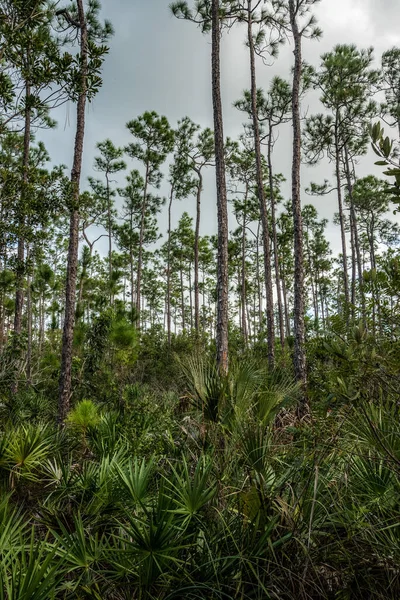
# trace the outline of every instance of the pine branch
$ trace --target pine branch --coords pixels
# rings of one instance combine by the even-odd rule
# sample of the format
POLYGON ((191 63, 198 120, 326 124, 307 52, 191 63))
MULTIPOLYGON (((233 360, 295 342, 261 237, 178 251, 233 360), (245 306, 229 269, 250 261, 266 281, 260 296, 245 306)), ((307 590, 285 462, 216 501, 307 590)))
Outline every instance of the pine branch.
POLYGON ((57 11, 56 12, 56 16, 64 16, 64 17, 69 24, 79 29, 81 26, 81 24, 73 18, 67 9, 61 9, 57 11))

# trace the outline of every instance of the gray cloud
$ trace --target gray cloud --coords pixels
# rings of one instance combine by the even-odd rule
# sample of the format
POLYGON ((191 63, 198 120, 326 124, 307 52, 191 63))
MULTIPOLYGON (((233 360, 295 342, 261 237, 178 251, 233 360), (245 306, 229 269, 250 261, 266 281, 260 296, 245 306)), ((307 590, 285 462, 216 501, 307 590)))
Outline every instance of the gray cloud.
MULTIPOLYGON (((91 174, 96 143, 108 137, 120 146, 129 142, 129 135, 125 127, 126 122, 148 109, 167 115, 173 126, 179 118, 187 115, 203 126, 212 126, 210 74, 210 40, 192 24, 176 20, 170 13, 167 0, 103 0, 103 14, 113 22, 115 33, 103 71, 104 86, 87 111, 87 128, 85 141, 84 178, 91 174)), ((397 0, 323 0, 315 10, 324 33, 321 42, 304 41, 304 58, 316 66, 321 54, 330 50, 336 43, 354 43, 361 47, 375 46, 377 59, 385 49, 400 43, 398 28, 400 9, 397 0)), ((226 136, 235 137, 241 132, 242 115, 231 105, 249 85, 248 56, 244 41, 245 30, 236 29, 224 36, 222 56, 222 86, 226 136)), ((75 116, 75 106, 69 105, 59 110, 57 116, 60 125, 57 130, 41 134, 55 163, 71 165, 75 116)), ((258 62, 258 84, 266 88, 274 74, 289 78, 293 57, 291 46, 282 49, 279 59, 270 68, 258 62)), ((209 173, 204 198, 202 234, 214 233, 216 228, 216 213, 213 174, 209 173)), ((290 178, 290 158, 291 128, 286 126, 281 132, 274 154, 275 169, 290 178)), ((310 180, 320 181, 331 175, 332 165, 324 164, 312 169, 303 166, 303 186, 309 185, 310 180)), ((313 202, 322 216, 331 219, 336 209, 334 198, 312 199, 304 195, 303 202, 313 202)), ((317 96, 312 95, 303 102, 303 112, 309 114, 321 111, 317 96)), ((175 207, 174 221, 177 222, 184 209, 194 215, 194 202, 190 200, 175 207)), ((361 161, 359 168, 360 176, 372 172, 374 157, 369 155, 361 161)), ((335 250, 339 250, 338 230, 330 223, 328 234, 335 250)), ((165 232, 166 222, 164 214, 161 220, 161 227, 165 232)), ((290 186, 288 181, 284 190, 289 198, 290 186)))

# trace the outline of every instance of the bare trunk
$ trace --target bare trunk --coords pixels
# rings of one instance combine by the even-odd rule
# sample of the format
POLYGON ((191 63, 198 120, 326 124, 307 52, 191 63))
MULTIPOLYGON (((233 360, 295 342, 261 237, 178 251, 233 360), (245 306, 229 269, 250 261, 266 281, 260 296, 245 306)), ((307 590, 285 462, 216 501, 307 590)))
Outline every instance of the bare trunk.
POLYGON ((356 255, 354 237, 354 228, 353 224, 352 213, 350 213, 350 231, 352 259, 352 276, 351 295, 352 313, 353 319, 355 314, 356 294, 357 270, 356 259, 356 255))
POLYGON ((217 363, 222 374, 226 374, 228 370, 228 222, 227 197, 225 171, 224 141, 220 79, 220 35, 219 0, 212 0, 212 93, 214 124, 216 175, 218 218, 218 248, 217 281, 217 323, 216 327, 217 363))
POLYGON ((77 0, 77 5, 80 28, 81 80, 81 88, 77 104, 77 120, 73 164, 71 173, 72 195, 72 204, 70 218, 69 243, 67 266, 65 312, 62 347, 61 368, 59 386, 59 402, 58 419, 60 423, 64 421, 70 405, 72 378, 72 359, 75 318, 76 283, 77 277, 79 233, 79 203, 80 185, 85 127, 85 109, 87 96, 88 46, 88 33, 83 4, 83 0, 77 0))
POLYGON ((293 76, 292 103, 293 133, 292 193, 292 204, 294 228, 294 251, 295 257, 294 294, 294 364, 296 379, 302 384, 302 396, 298 411, 300 417, 308 412, 307 387, 307 371, 305 347, 305 328, 304 273, 303 246, 303 232, 301 208, 300 181, 301 140, 300 105, 300 86, 302 70, 301 35, 298 26, 294 0, 289 0, 290 18, 295 47, 294 51, 295 61, 293 76))
POLYGON ((31 92, 30 83, 25 83, 25 100, 26 104, 24 130, 23 155, 23 165, 22 184, 20 196, 18 222, 19 229, 17 247, 16 284, 15 309, 14 318, 14 339, 19 359, 16 366, 15 378, 11 386, 12 393, 16 394, 18 390, 18 382, 22 368, 20 352, 20 346, 18 340, 21 334, 22 328, 22 324, 24 297, 24 278, 26 270, 25 259, 25 234, 26 212, 28 185, 31 124, 32 112, 30 106, 31 92))
POLYGON ((190 317, 190 325, 192 331, 193 329, 193 303, 192 284, 191 267, 191 263, 189 263, 188 268, 188 277, 189 297, 190 317))
POLYGON ((264 270, 266 298, 267 334, 268 356, 268 363, 270 368, 274 368, 275 358, 275 330, 273 306, 272 271, 271 266, 270 239, 268 218, 262 168, 261 149, 258 117, 256 75, 255 64, 255 55, 252 25, 252 0, 248 0, 248 41, 250 53, 251 89, 252 113, 254 140, 256 163, 256 179, 262 226, 262 230, 264 265, 264 270))
POLYGON ((280 276, 282 284, 282 291, 285 317, 286 335, 288 338, 291 334, 291 329, 289 313, 289 308, 288 304, 287 295, 284 266, 281 260, 280 265, 280 276))
MULTIPOLYGON (((31 270, 28 275, 27 282, 27 345, 26 368, 26 374, 27 384, 29 387, 32 383, 32 309, 31 286, 31 270)), ((29 246, 27 248, 27 262, 29 262, 30 257, 29 246)))
POLYGON ((247 320, 246 315, 246 250, 246 209, 248 193, 248 184, 246 187, 246 192, 244 202, 243 218, 242 229, 242 251, 241 286, 241 305, 242 333, 246 347, 248 343, 247 320))
POLYGON ((196 224, 195 229, 194 252, 194 296, 195 328, 197 334, 200 328, 199 292, 199 245, 200 229, 201 207, 201 195, 203 184, 202 176, 200 171, 196 171, 199 178, 196 199, 196 224))
POLYGON ((147 162, 146 168, 145 183, 143 195, 143 199, 141 215, 141 219, 139 241, 138 263, 137 268, 136 291, 136 298, 137 320, 137 328, 140 329, 141 301, 141 279, 142 271, 143 249, 145 218, 147 203, 147 193, 148 185, 149 169, 149 165, 147 162))
POLYGON ((310 236, 309 229, 308 225, 306 225, 305 237, 306 241, 306 260, 308 264, 308 267, 310 275, 310 281, 312 297, 314 313, 315 318, 317 321, 319 317, 318 312, 317 288, 317 284, 314 285, 314 278, 313 267, 311 259, 311 255, 309 243, 310 236))
POLYGON ((130 268, 130 276, 131 298, 131 323, 134 324, 135 308, 135 300, 134 271, 134 250, 132 237, 133 229, 133 224, 134 216, 132 208, 130 214, 130 234, 129 241, 130 239, 129 245, 130 244, 129 250, 130 268))
MULTIPOLYGON (((23 167, 22 185, 20 197, 19 216, 19 229, 17 249, 16 289, 15 309, 14 320, 14 334, 18 336, 21 334, 24 297, 25 252, 25 246, 24 231, 25 225, 28 177, 31 128, 31 120, 32 114, 30 106, 31 90, 29 83, 25 84, 25 100, 26 104, 24 130, 23 160, 22 169, 23 167)), ((15 387, 14 392, 17 392, 15 387)))
POLYGON ((171 187, 170 198, 168 208, 168 236, 167 259, 167 297, 166 301, 167 305, 167 329, 168 343, 171 347, 171 214, 173 198, 174 190, 174 186, 171 187))
POLYGON ((272 137, 271 124, 268 139, 267 161, 268 163, 269 187, 271 210, 271 219, 273 242, 274 259, 275 279, 276 291, 277 295, 280 342, 282 349, 285 347, 285 339, 284 320, 282 302, 282 297, 279 262, 279 255, 276 225, 276 217, 273 176, 272 165, 272 137))
POLYGON ((184 294, 184 290, 183 271, 182 264, 180 264, 180 272, 181 292, 181 303, 182 323, 182 330, 184 331, 186 327, 185 318, 185 307, 184 294))
POLYGON ((114 299, 113 297, 112 280, 113 273, 112 256, 112 225, 111 202, 110 189, 108 172, 106 172, 106 182, 107 204, 107 212, 108 228, 109 248, 108 252, 109 264, 109 274, 110 296, 110 303, 112 307, 114 299))
POLYGON ((353 198, 353 184, 351 179, 350 166, 350 161, 346 144, 344 148, 345 164, 345 169, 350 206, 351 222, 353 230, 353 236, 355 256, 357 268, 361 301, 361 311, 363 320, 365 321, 365 300, 363 280, 363 271, 358 231, 357 218, 353 198))
POLYGON ((335 127, 335 159, 337 191, 338 204, 340 229, 341 233, 342 253, 343 275, 345 302, 345 310, 346 318, 349 313, 348 309, 350 300, 349 287, 349 281, 347 267, 347 253, 343 206, 340 170, 340 153, 337 128, 340 121, 340 117, 337 117, 337 123, 335 127))

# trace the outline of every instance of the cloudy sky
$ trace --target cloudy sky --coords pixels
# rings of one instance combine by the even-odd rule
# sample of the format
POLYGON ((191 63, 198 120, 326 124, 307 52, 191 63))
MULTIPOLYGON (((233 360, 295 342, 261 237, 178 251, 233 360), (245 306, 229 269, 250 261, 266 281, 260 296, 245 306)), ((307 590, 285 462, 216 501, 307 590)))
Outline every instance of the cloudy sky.
MULTIPOLYGON (((212 125, 210 76, 210 40, 199 31, 194 24, 176 20, 170 13, 168 0, 102 0, 102 15, 111 20, 115 30, 103 71, 104 83, 100 92, 88 109, 82 187, 87 187, 87 176, 91 174, 96 143, 108 138, 121 147, 131 140, 125 124, 148 109, 167 116, 173 126, 181 118, 186 115, 203 127, 212 125)), ((304 41, 304 59, 317 66, 321 54, 330 50, 336 43, 353 43, 362 48, 374 46, 377 65, 382 53, 393 46, 400 46, 400 5, 398 0, 322 0, 315 10, 323 35, 321 42, 304 41)), ((248 53, 244 45, 245 30, 239 28, 224 36, 222 48, 222 86, 225 135, 235 138, 241 133, 243 117, 231 104, 249 87, 248 53)), ((60 108, 56 116, 58 129, 41 133, 54 163, 71 166, 74 134, 75 106, 70 104, 60 108)), ((260 61, 257 65, 258 85, 267 88, 273 75, 289 78, 293 59, 292 48, 287 45, 281 51, 279 57, 272 66, 266 66, 260 61)), ((204 192, 202 234, 210 234, 216 231, 216 212, 213 173, 209 173, 204 192)), ((289 126, 282 130, 274 150, 275 170, 290 178, 291 134, 289 126)), ((302 185, 306 188, 311 180, 319 182, 331 177, 332 166, 327 163, 314 168, 302 167, 302 185)), ((321 216, 331 219, 336 209, 335 198, 330 196, 315 200, 304 194, 302 202, 315 204, 321 216)), ((303 101, 302 112, 309 115, 321 110, 317 96, 312 95, 303 101)), ((194 200, 190 199, 175 206, 174 220, 176 224, 184 209, 194 215, 194 200)), ((373 171, 374 156, 368 155, 360 163, 358 173, 362 176, 373 171)), ((339 250, 339 233, 335 226, 328 225, 328 236, 335 250, 339 250)), ((284 191, 289 198, 290 184, 288 180, 284 191)), ((164 231, 166 219, 164 214, 161 218, 164 231)), ((128 162, 130 168, 138 166, 128 162)), ((231 227, 236 225, 232 218, 231 227)))

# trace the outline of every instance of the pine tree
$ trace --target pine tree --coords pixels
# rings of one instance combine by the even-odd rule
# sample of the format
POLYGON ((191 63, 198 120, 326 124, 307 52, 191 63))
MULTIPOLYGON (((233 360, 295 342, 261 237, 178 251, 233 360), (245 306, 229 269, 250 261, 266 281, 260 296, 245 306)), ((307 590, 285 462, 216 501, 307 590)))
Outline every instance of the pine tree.
POLYGON ((148 203, 150 199, 149 188, 154 187, 158 190, 163 176, 160 169, 174 145, 174 132, 171 128, 165 116, 161 116, 154 112, 146 112, 141 116, 127 124, 127 128, 136 140, 124 149, 130 157, 138 160, 143 163, 145 173, 143 179, 141 214, 139 237, 139 252, 137 264, 136 283, 136 302, 137 324, 140 329, 141 295, 141 278, 143 258, 143 243, 145 232, 145 220, 148 203))
POLYGON ((208 127, 200 132, 200 126, 196 125, 190 119, 186 118, 178 122, 177 139, 177 158, 179 157, 177 165, 181 170, 188 169, 192 176, 192 179, 188 183, 196 197, 196 219, 194 245, 194 326, 197 333, 199 333, 200 327, 199 275, 199 248, 201 213, 201 197, 203 189, 203 178, 204 168, 213 165, 214 151, 214 137, 212 132, 208 127))
MULTIPOLYGON (((106 218, 105 226, 108 236, 109 248, 108 252, 109 270, 109 279, 111 284, 113 277, 112 250, 113 227, 115 218, 113 206, 113 199, 117 193, 111 187, 111 180, 110 176, 123 170, 126 168, 126 163, 122 160, 123 152, 123 148, 117 148, 113 143, 108 139, 97 144, 97 148, 100 152, 101 156, 95 158, 95 169, 104 173, 106 183, 105 185, 100 181, 93 178, 89 178, 92 188, 96 196, 100 197, 104 197, 106 208, 105 214, 106 218)), ((110 290, 110 304, 113 305, 114 299, 110 290)))
MULTIPOLYGON (((260 142, 267 145, 268 189, 268 193, 270 204, 271 227, 273 246, 276 294, 277 298, 280 339, 281 347, 284 348, 285 342, 285 333, 281 284, 280 280, 279 253, 277 241, 276 222, 276 189, 272 156, 277 126, 289 121, 291 117, 291 93, 290 84, 278 77, 274 77, 266 96, 261 89, 257 89, 257 104, 258 118, 260 125, 260 142)), ((242 99, 234 103, 237 109, 247 112, 251 117, 252 111, 251 92, 245 91, 242 99)))
POLYGON ((218 293, 217 308, 216 340, 217 350, 217 363, 220 370, 225 375, 228 370, 228 296, 229 292, 228 275, 228 219, 223 124, 221 92, 221 75, 220 58, 221 28, 223 24, 224 8, 225 3, 218 0, 201 0, 195 3, 195 11, 189 9, 187 2, 183 1, 176 2, 171 5, 171 10, 176 17, 192 21, 199 25, 203 33, 211 33, 211 72, 215 154, 216 172, 218 233, 218 250, 217 289, 218 293))
POLYGON ((102 43, 112 34, 112 27, 107 21, 103 28, 98 21, 98 14, 101 6, 97 3, 89 2, 87 12, 83 0, 77 0, 67 8, 58 10, 57 15, 71 30, 71 40, 79 38, 79 51, 74 60, 73 67, 68 76, 68 82, 70 98, 77 102, 77 119, 70 191, 70 219, 69 242, 66 284, 66 294, 59 393, 59 403, 58 418, 60 423, 64 422, 70 404, 72 375, 72 347, 75 321, 75 309, 80 215, 79 210, 80 186, 85 128, 85 112, 87 101, 92 99, 101 85, 100 70, 104 57, 108 50, 102 43))
POLYGON ((301 162, 301 123, 300 102, 303 66, 302 55, 302 38, 319 38, 322 32, 315 25, 315 16, 310 14, 311 8, 320 0, 279 0, 273 3, 274 12, 268 16, 278 27, 282 27, 292 35, 294 46, 294 62, 292 92, 293 159, 292 164, 292 206, 294 229, 294 246, 295 264, 294 287, 294 367, 297 380, 301 383, 303 392, 298 411, 300 417, 307 413, 308 409, 307 396, 307 371, 305 347, 305 299, 304 280, 303 235, 301 208, 300 168, 301 162))

